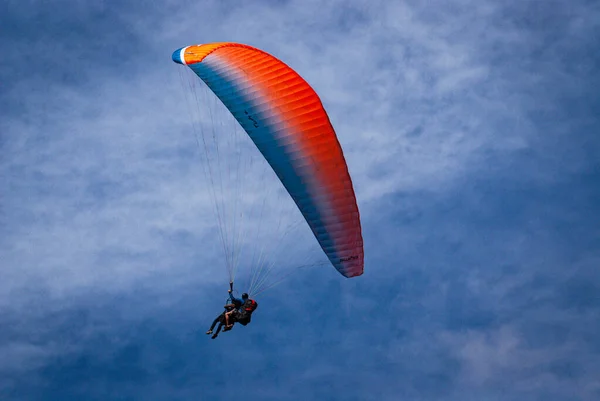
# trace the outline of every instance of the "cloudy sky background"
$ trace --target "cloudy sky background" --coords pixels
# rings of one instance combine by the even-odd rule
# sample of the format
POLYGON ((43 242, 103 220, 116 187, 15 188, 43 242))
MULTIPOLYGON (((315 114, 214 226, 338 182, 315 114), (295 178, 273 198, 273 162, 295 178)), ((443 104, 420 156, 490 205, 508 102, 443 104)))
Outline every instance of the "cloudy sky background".
POLYGON ((600 218, 600 95, 599 53, 600 6, 594 1, 328 1, 299 1, 209 2, 6 1, 0 8, 0 381, 0 400, 205 400, 243 398, 249 400, 600 400, 600 218), (169 57, 181 45, 233 40, 263 48, 295 68, 320 94, 344 148, 361 210, 366 257, 365 275, 347 281, 330 266, 299 273, 258 299, 260 305, 252 324, 211 340, 203 333, 222 306, 227 287, 218 240, 182 90, 180 68, 169 57))

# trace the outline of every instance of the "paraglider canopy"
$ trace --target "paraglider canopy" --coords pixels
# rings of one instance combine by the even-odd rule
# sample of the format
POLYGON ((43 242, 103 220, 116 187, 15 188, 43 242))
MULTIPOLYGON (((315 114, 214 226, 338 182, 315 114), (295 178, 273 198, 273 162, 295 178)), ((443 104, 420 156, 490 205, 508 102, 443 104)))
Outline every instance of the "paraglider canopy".
POLYGON ((172 54, 173 61, 187 66, 202 79, 233 115, 265 158, 297 206, 332 265, 346 278, 363 275, 364 255, 359 212, 348 168, 338 139, 320 100, 313 88, 291 68, 270 54, 250 46, 237 43, 223 42, 182 47, 172 54))

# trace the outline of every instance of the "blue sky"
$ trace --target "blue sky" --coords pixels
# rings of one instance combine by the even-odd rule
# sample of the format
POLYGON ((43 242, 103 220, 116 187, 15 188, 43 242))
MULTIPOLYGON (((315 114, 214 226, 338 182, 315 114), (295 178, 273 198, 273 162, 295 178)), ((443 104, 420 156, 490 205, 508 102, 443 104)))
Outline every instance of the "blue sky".
POLYGON ((165 2, 4 1, 0 15, 0 285, 0 400, 393 400, 551 400, 600 400, 600 206, 600 83, 598 46, 600 10, 597 2, 579 0, 535 2, 474 0, 358 2, 298 0, 252 2, 165 2), (347 281, 330 266, 299 272, 257 299, 260 305, 251 324, 210 341, 203 333, 221 308, 227 288, 222 259, 182 91, 179 67, 170 60, 172 51, 188 44, 235 40, 267 50, 294 68, 319 92, 343 145, 361 211, 366 258, 365 275, 347 281))

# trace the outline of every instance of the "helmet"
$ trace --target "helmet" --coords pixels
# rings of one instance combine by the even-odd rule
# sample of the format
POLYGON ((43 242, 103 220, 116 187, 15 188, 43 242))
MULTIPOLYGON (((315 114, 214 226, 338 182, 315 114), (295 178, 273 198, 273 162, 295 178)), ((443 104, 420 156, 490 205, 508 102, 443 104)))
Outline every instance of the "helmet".
POLYGON ((243 293, 241 296, 244 300, 249 298, 249 295, 247 293, 243 293))

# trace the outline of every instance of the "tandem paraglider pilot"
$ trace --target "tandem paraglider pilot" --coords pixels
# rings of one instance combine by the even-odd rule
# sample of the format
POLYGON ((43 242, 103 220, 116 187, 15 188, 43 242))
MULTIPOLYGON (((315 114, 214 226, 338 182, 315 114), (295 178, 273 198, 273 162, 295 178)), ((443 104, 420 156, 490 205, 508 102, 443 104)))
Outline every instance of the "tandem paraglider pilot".
POLYGON ((229 300, 232 302, 225 305, 225 311, 220 314, 213 322, 210 328, 206 333, 207 335, 212 334, 212 338, 215 339, 221 330, 228 331, 232 329, 235 323, 239 323, 245 326, 251 322, 251 316, 258 306, 257 302, 253 299, 251 299, 247 293, 243 293, 240 299, 234 297, 232 289, 229 289, 229 300), (213 334, 213 329, 218 324, 217 331, 213 334))

